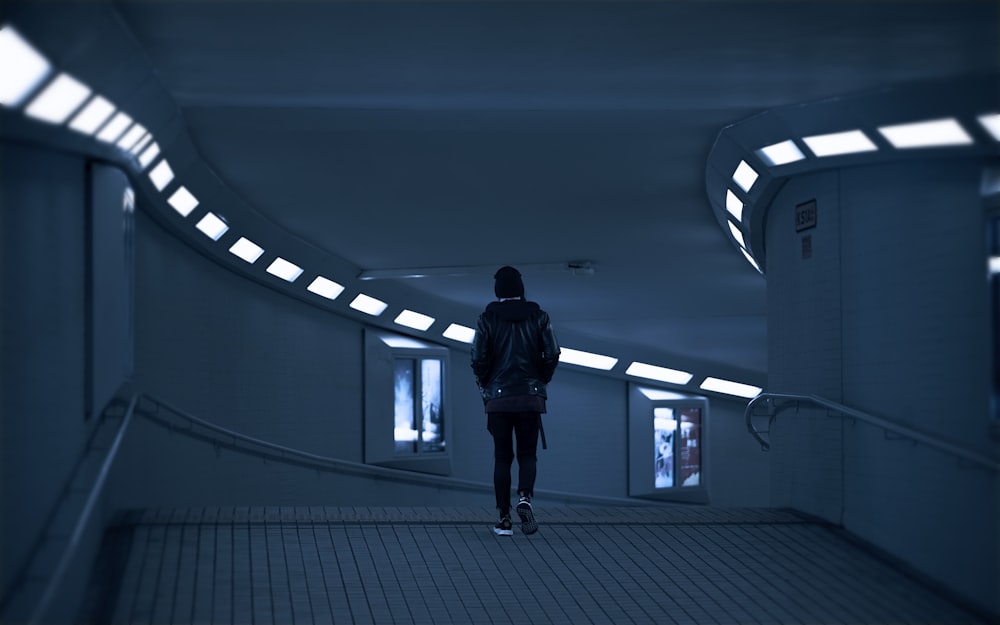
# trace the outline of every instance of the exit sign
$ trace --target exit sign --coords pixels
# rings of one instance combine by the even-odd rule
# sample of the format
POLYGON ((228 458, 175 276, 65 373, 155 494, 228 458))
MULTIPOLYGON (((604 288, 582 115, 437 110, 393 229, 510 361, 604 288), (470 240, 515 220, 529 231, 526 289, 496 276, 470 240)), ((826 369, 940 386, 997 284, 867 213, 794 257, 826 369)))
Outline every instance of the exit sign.
POLYGON ((797 232, 815 227, 817 222, 817 216, 816 199, 796 205, 795 210, 795 228, 797 232))

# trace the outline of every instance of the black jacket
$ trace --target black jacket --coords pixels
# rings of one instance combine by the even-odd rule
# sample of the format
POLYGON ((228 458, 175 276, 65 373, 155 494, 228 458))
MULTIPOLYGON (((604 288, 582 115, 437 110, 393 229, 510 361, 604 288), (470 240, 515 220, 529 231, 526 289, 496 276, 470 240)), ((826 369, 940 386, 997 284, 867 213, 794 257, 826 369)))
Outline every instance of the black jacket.
POLYGON ((551 379, 558 362, 560 350, 548 315, 537 303, 523 300, 507 300, 490 303, 479 317, 471 353, 471 365, 484 401, 511 396, 536 395, 547 398, 546 385, 551 379))

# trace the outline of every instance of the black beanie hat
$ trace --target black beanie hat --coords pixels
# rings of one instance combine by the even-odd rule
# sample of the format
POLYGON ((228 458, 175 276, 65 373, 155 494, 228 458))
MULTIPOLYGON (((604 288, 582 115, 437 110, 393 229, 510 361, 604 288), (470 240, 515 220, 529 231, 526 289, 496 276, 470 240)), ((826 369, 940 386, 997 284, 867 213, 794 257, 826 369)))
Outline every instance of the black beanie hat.
POLYGON ((521 274, 514 268, 510 266, 504 266, 497 271, 495 275, 495 293, 498 298, 507 298, 524 297, 524 286, 521 278, 521 274))

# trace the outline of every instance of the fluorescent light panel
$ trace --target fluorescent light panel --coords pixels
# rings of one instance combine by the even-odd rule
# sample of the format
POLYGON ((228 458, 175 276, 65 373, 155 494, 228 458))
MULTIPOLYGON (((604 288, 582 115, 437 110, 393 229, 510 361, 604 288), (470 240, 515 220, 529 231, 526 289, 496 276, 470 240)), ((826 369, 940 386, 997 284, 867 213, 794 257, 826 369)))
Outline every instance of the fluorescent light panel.
POLYGON ((762 273, 760 268, 758 264, 748 251, 744 247, 739 249, 743 254, 748 262, 760 273, 762 273))
POLYGON ((562 347, 559 360, 561 362, 608 371, 613 368, 619 359, 594 353, 562 347))
POLYGON ((973 143, 973 139, 954 118, 942 119, 879 127, 879 131, 895 148, 900 149, 969 145, 973 143))
POLYGON ((777 166, 805 159, 805 156, 792 139, 781 142, 764 147, 757 150, 757 154, 766 162, 772 166, 777 166))
POLYGON ((207 212, 199 221, 195 227, 213 240, 217 241, 228 231, 229 227, 226 222, 212 212, 207 212))
POLYGON ((801 138, 816 157, 823 157, 864 152, 877 151, 877 147, 862 130, 852 130, 842 132, 811 136, 801 138))
POLYGON ((169 204, 182 216, 186 217, 196 208, 199 203, 196 197, 192 194, 182 185, 172 194, 168 200, 169 204))
POLYGON ((125 131, 132 123, 132 118, 125 113, 120 111, 98 132, 97 139, 108 143, 114 143, 125 131))
POLYGON ((409 337, 399 336, 382 336, 381 339, 387 346, 395 348, 424 349, 431 348, 431 345, 409 337))
POLYGON ((151 133, 148 133, 142 137, 140 141, 139 141, 131 148, 129 150, 133 155, 137 155, 151 142, 153 138, 151 133))
POLYGON ((125 150, 131 150, 146 133, 146 128, 137 122, 121 137, 117 143, 117 146, 125 150))
POLYGON ((245 261, 251 264, 255 263, 264 252, 263 248, 248 239, 242 237, 229 248, 229 252, 235 255, 245 261))
POLYGON ((163 158, 149 173, 149 178, 158 191, 162 191, 174 178, 174 174, 167 160, 163 158))
POLYGON ((729 221, 728 224, 732 235, 741 248, 745 248, 746 245, 742 231, 731 221, 729 221))
POLYGON ((743 202, 735 195, 731 189, 727 189, 726 204, 727 211, 735 217, 737 221, 742 221, 742 214, 744 206, 743 202))
POLYGON ((990 276, 1000 274, 1000 256, 992 256, 989 258, 989 262, 988 266, 990 276))
POLYGON ((387 304, 382 301, 364 294, 360 294, 351 302, 350 307, 361 312, 374 316, 378 316, 387 308, 387 304))
POLYGON ((678 400, 689 399, 692 396, 666 390, 643 387, 639 387, 638 390, 650 400, 678 400))
POLYGON ((4 60, 0 65, 0 106, 16 107, 46 79, 51 71, 51 63, 29 43, 10 25, 5 25, 0 30, 0 59, 4 60))
POLYGON ((693 378, 692 374, 687 372, 648 364, 639 362, 632 362, 626 370, 626 374, 669 383, 681 385, 687 384, 693 378))
POLYGON ((395 323, 418 330, 425 331, 434 323, 435 318, 410 310, 403 310, 394 320, 395 323))
POLYGON ((302 268, 278 256, 268 267, 266 271, 271 274, 288 282, 294 282, 303 272, 302 268))
POLYGON ((68 74, 61 73, 29 103, 24 111, 27 116, 43 121, 55 124, 60 124, 70 117, 91 94, 91 89, 68 74))
POLYGON ((327 299, 334 300, 344 291, 344 287, 338 283, 321 276, 317 276, 310 284, 307 288, 307 290, 327 299))
POLYGON ((83 134, 92 135, 101 127, 115 111, 115 106, 106 99, 99 95, 95 95, 81 111, 75 115, 70 122, 69 127, 74 130, 83 134))
POLYGON ((737 183, 744 191, 749 192, 758 177, 758 173, 748 164, 745 161, 741 160, 732 177, 733 181, 737 183))
POLYGON ((762 389, 759 387, 712 377, 707 377, 700 386, 701 389, 731 395, 747 398, 752 398, 760 394, 762 389))
POLYGON ((991 113, 978 116, 979 122, 987 132, 989 132, 996 141, 1000 141, 1000 113, 991 113))
POLYGON ((475 329, 458 324, 452 323, 448 327, 443 333, 443 337, 469 344, 473 342, 475 335, 475 329))
POLYGON ((154 142, 139 155, 138 159, 140 166, 144 169, 150 165, 160 153, 160 149, 158 143, 154 142))

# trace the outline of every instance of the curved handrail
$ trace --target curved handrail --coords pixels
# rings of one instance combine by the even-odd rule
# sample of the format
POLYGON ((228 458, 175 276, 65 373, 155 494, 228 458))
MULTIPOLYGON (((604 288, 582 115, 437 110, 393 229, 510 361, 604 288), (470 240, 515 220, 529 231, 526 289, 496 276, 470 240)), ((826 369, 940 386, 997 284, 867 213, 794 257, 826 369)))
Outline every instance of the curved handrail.
MULTIPOLYGON (((328 457, 284 446, 234 431, 202 419, 188 413, 148 394, 143 394, 143 398, 193 424, 229 438, 262 447, 279 455, 256 452, 260 455, 278 460, 291 461, 296 459, 307 462, 311 468, 327 468, 343 472, 359 473, 426 485, 440 485, 443 480, 451 486, 465 489, 480 490, 488 486, 481 483, 442 476, 426 475, 403 470, 328 457)), ((138 414, 178 432, 177 428, 159 418, 155 413, 139 407, 138 414)))
MULTIPOLYGON (((193 424, 225 437, 262 447, 262 451, 253 451, 230 444, 224 445, 238 452, 252 454, 265 458, 315 469, 320 469, 372 478, 439 488, 444 487, 493 494, 493 484, 460 479, 441 475, 424 474, 402 469, 375 465, 323 456, 260 439, 229 429, 199 418, 143 392, 142 398, 193 424)), ((662 503, 626 498, 579 494, 548 490, 536 490, 536 494, 544 494, 549 497, 596 504, 621 505, 658 505, 662 503)), ((169 429, 219 445, 220 441, 187 429, 178 428, 152 412, 139 406, 136 411, 138 415, 169 429)))
POLYGON ((869 424, 954 456, 969 463, 1000 473, 1000 465, 997 461, 931 435, 892 421, 866 413, 815 395, 807 394, 761 393, 748 402, 745 412, 745 420, 748 431, 761 445, 764 450, 770 449, 770 443, 761 436, 762 432, 756 429, 752 422, 755 407, 760 403, 766 403, 776 412, 769 417, 773 420, 782 407, 775 405, 775 401, 808 402, 869 424))
POLYGON ((28 623, 32 624, 39 623, 48 611, 57 589, 79 544, 91 515, 97 503, 116 455, 135 410, 140 395, 137 391, 131 397, 127 409, 113 441, 106 454, 94 483, 89 492, 82 511, 73 529, 68 542, 60 557, 52 574, 49 578, 41 597, 35 606, 28 623))

